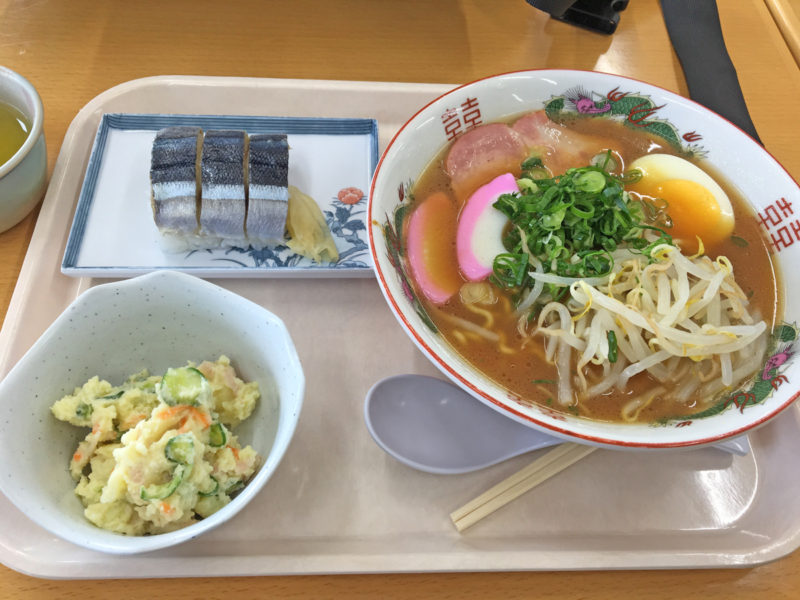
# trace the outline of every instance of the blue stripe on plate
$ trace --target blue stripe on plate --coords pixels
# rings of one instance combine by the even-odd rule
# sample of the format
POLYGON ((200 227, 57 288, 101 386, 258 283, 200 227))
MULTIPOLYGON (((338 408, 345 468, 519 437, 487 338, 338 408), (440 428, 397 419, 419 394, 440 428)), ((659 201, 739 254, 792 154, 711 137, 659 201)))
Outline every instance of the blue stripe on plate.
POLYGON ((89 212, 94 194, 96 184, 101 165, 109 130, 109 125, 105 115, 100 123, 82 187, 69 235, 64 257, 61 268, 72 268, 76 266, 78 254, 82 243, 89 212))
POLYGON ((373 119, 329 118, 307 117, 277 117, 210 115, 165 115, 143 114, 107 114, 103 115, 110 127, 123 130, 156 130, 170 126, 196 126, 205 129, 244 129, 251 133, 323 134, 339 135, 371 134, 377 130, 377 122, 373 119))
POLYGON ((370 133, 371 142, 370 153, 371 162, 370 167, 370 178, 373 176, 379 159, 378 138, 377 120, 372 120, 372 126, 369 133, 370 133))
MULTIPOLYGON (((377 121, 373 119, 359 118, 283 117, 216 115, 135 114, 121 113, 107 113, 102 117, 85 176, 62 262, 62 269, 75 269, 93 199, 107 139, 110 129, 127 130, 159 130, 165 127, 182 125, 200 127, 204 129, 243 129, 250 133, 322 134, 331 135, 359 135, 368 134, 370 138, 370 177, 374 174, 379 158, 377 121)), ((326 268, 337 268, 335 264, 326 268)), ((250 267, 257 270, 264 267, 250 267)))

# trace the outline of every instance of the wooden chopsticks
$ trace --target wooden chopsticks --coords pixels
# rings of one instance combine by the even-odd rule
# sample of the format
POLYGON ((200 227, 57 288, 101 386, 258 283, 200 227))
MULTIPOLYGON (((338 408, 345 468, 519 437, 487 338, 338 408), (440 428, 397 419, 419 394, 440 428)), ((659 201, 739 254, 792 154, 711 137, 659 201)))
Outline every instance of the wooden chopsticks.
POLYGON ((536 486, 593 452, 596 447, 570 443, 564 443, 554 448, 525 467, 450 514, 451 519, 459 533, 536 486))
POLYGON ((767 6, 799 68, 800 66, 800 17, 792 7, 792 0, 764 0, 767 6))

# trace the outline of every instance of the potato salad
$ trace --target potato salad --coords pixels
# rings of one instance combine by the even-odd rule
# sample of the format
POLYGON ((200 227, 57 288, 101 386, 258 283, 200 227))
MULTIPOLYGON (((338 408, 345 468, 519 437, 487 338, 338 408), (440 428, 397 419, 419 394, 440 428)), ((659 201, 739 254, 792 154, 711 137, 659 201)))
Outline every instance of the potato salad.
POLYGON ((98 527, 126 535, 158 534, 182 528, 212 514, 227 504, 234 493, 244 487, 262 460, 252 446, 241 447, 232 430, 251 415, 260 396, 258 382, 246 383, 239 378, 227 357, 222 356, 216 361, 171 368, 162 376, 151 376, 146 370, 131 376, 122 385, 114 386, 96 376, 55 403, 50 409, 56 418, 90 430, 73 455, 68 469, 77 484, 75 492, 84 504, 86 517, 98 527))

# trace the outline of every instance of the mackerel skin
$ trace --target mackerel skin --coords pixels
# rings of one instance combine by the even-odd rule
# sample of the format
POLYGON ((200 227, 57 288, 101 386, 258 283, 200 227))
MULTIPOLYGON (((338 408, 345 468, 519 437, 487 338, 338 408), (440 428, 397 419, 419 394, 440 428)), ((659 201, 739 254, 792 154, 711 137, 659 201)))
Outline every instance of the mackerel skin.
POLYGON ((246 196, 245 191, 245 158, 247 150, 247 136, 244 131, 222 130, 210 130, 205 133, 202 152, 201 171, 201 189, 200 234, 212 238, 219 238, 220 243, 226 244, 235 243, 242 244, 245 239, 246 196))
POLYGON ((255 134, 250 136, 248 169, 249 177, 249 193, 246 229, 249 242, 256 248, 284 242, 288 203, 288 178, 289 148, 286 134, 255 134))
POLYGON ((168 127, 157 132, 152 148, 150 176, 151 182, 151 205, 156 225, 163 234, 174 234, 181 236, 195 234, 198 228, 198 195, 197 166, 198 150, 202 141, 202 130, 197 127, 168 127))

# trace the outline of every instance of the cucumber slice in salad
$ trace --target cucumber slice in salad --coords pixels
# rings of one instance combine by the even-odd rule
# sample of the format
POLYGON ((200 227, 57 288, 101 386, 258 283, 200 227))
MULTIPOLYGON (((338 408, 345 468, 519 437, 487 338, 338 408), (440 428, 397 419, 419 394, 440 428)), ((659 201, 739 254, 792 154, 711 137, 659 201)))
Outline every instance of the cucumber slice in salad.
POLYGON ((192 434, 188 433, 173 436, 167 443, 165 447, 165 455, 168 460, 183 465, 188 465, 194 463, 195 449, 194 442, 192 434))
POLYGON ((174 469, 171 480, 162 484, 155 484, 141 488, 140 497, 144 500, 161 500, 167 498, 175 492, 182 481, 188 468, 186 465, 178 464, 174 469))
POLYGON ((198 492, 200 496, 204 497, 208 497, 213 496, 217 494, 219 490, 219 482, 214 476, 210 476, 211 481, 212 479, 213 485, 210 490, 206 491, 199 490, 198 492))
POLYGON ((162 500, 173 494, 181 483, 186 475, 190 473, 195 457, 195 449, 193 436, 187 433, 177 435, 169 439, 164 449, 165 456, 170 461, 176 463, 170 481, 160 484, 155 484, 141 488, 140 497, 144 500, 162 500))
POLYGON ((227 435, 224 426, 220 423, 214 423, 210 426, 209 433, 209 445, 213 447, 221 447, 225 445, 227 441, 227 435))
POLYGON ((208 389, 208 384, 204 375, 197 369, 193 367, 169 368, 162 379, 158 388, 159 397, 167 404, 171 406, 184 404, 195 406, 199 404, 199 397, 208 389))

